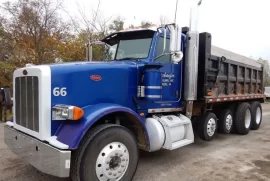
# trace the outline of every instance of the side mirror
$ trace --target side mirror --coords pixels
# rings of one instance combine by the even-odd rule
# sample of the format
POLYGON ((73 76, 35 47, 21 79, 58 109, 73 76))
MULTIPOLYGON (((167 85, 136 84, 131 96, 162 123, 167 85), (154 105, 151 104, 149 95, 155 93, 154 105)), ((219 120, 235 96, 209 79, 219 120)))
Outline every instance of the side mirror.
MULTIPOLYGON (((168 24, 161 28, 164 28, 164 35, 163 50, 162 54, 154 58, 154 60, 162 56, 170 54, 171 56, 172 61, 175 63, 177 63, 181 61, 183 57, 183 54, 181 50, 181 43, 182 29, 177 26, 178 25, 172 24, 168 24), (167 33, 166 35, 167 29, 169 29, 170 33, 170 53, 165 53, 166 47, 166 39, 167 33)), ((162 33, 161 29, 159 27, 157 32, 162 33)))
POLYGON ((92 47, 94 44, 99 45, 105 45, 105 43, 100 41, 95 41, 91 42, 89 41, 86 48, 86 57, 87 61, 92 61, 92 53, 93 55, 92 50, 93 50, 92 47))
POLYGON ((181 61, 183 57, 183 54, 181 50, 181 43, 182 29, 180 28, 176 25, 169 25, 170 33, 170 51, 172 54, 172 61, 175 63, 177 63, 181 61))

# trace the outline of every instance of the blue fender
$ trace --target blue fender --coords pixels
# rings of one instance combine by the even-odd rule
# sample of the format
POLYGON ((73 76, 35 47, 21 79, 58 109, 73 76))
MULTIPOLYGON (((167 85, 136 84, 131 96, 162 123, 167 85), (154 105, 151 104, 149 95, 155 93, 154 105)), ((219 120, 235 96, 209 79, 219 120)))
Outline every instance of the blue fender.
POLYGON ((57 136, 57 140, 69 146, 69 149, 76 149, 79 145, 80 142, 84 136, 91 126, 101 118, 111 113, 118 112, 123 112, 127 113, 131 115, 139 122, 143 129, 146 139, 146 144, 149 145, 149 139, 147 131, 143 121, 136 112, 126 107, 121 106, 116 104, 105 103, 103 104, 98 104, 84 107, 83 109, 84 111, 84 115, 80 120, 76 121, 63 121, 63 122, 57 130, 55 136, 57 136))

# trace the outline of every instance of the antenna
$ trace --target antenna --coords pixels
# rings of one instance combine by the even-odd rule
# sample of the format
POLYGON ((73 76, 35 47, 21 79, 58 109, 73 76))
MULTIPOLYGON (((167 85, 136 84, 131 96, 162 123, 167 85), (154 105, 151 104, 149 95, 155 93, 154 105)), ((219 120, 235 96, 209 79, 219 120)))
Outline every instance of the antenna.
POLYGON ((174 23, 176 24, 177 11, 178 9, 177 10, 178 6, 178 0, 176 0, 176 5, 175 14, 174 23))

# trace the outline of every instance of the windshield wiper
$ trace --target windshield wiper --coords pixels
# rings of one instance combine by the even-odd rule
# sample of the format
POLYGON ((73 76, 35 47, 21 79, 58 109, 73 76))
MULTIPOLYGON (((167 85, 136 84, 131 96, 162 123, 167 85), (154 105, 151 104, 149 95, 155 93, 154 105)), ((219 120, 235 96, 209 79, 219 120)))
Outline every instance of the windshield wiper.
POLYGON ((130 60, 135 59, 137 62, 139 59, 135 57, 126 57, 124 58, 119 59, 115 59, 116 61, 123 60, 130 60))

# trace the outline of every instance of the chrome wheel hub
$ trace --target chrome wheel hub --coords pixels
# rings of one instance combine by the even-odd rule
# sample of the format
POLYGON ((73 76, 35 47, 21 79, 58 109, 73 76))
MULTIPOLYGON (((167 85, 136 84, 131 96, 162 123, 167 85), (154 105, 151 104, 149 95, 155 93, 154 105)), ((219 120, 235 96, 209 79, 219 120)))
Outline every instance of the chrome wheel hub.
POLYGON ((213 118, 209 119, 209 120, 207 124, 207 133, 209 136, 213 136, 215 132, 216 128, 216 122, 214 118, 213 118))
POLYGON ((245 128, 249 128, 251 123, 251 113, 249 109, 247 109, 245 115, 245 128))
POLYGON ((256 123, 259 124, 260 124, 261 118, 261 110, 259 106, 256 111, 256 123))
POLYGON ((96 163, 96 174, 99 181, 117 181, 121 179, 125 173, 128 167, 129 163, 129 154, 128 150, 125 145, 119 142, 114 142, 107 145, 103 148, 98 156, 96 163))
POLYGON ((228 114, 226 118, 225 125, 227 130, 230 130, 231 129, 233 120, 232 119, 232 115, 228 114))

